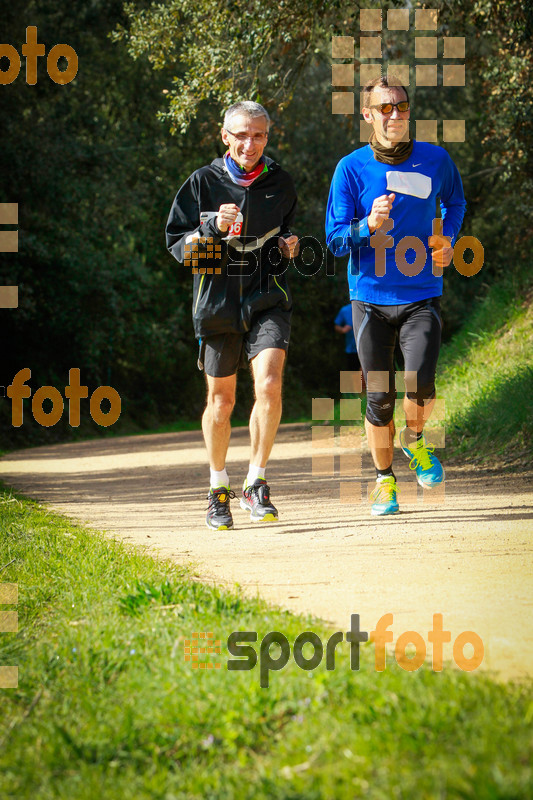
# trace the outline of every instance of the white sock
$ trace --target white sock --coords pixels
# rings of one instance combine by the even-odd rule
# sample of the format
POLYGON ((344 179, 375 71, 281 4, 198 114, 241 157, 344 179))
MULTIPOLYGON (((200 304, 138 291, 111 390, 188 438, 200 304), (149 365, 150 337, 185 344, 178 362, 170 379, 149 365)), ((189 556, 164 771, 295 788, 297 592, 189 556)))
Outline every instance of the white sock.
POLYGON ((217 471, 210 468, 210 487, 212 489, 221 487, 230 488, 229 477, 226 468, 221 471, 217 471))
POLYGON ((266 467, 262 467, 250 464, 246 480, 246 486, 251 486, 258 478, 265 479, 265 471, 266 467))

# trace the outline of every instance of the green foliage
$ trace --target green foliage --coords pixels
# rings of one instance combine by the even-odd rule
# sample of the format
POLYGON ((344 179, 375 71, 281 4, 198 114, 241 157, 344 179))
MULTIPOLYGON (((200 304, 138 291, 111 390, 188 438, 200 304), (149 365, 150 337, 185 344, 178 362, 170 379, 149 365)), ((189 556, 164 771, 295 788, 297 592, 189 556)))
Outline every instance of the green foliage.
POLYGON ((168 95, 169 109, 160 115, 170 120, 172 132, 185 132, 198 113, 204 100, 225 108, 245 96, 268 105, 274 104, 281 109, 290 99, 297 80, 314 46, 318 33, 317 23, 325 18, 328 4, 315 0, 281 0, 275 3, 256 0, 221 3, 210 0, 170 0, 165 3, 152 4, 147 8, 129 2, 125 7, 129 22, 129 27, 119 26, 114 35, 114 39, 127 40, 130 53, 136 58, 145 54, 156 69, 162 69, 170 63, 174 64, 176 72, 168 95))
MULTIPOLYGON (((4 350, 0 385, 8 385, 19 368, 32 368, 31 391, 45 384, 63 390, 71 367, 78 367, 91 393, 98 385, 112 385, 122 397, 122 415, 112 432, 127 432, 200 416, 204 394, 203 378, 196 368, 196 348, 190 318, 191 275, 167 254, 162 233, 173 195, 190 173, 224 151, 217 132, 223 107, 234 100, 252 96, 268 105, 274 124, 267 151, 294 176, 300 198, 295 232, 315 239, 324 254, 320 269, 313 277, 289 268, 295 304, 285 395, 285 418, 310 414, 310 397, 336 393, 343 346, 333 331, 332 317, 348 297, 344 263, 325 253, 324 218, 329 183, 337 160, 359 144, 358 116, 331 115, 331 35, 359 36, 357 4, 343 2, 228 2, 167 0, 157 3, 98 0, 64 9, 50 0, 23 0, 7 9, 3 18, 4 39, 20 47, 27 24, 35 24, 47 49, 59 41, 68 42, 78 53, 80 70, 74 82, 61 88, 46 77, 44 59, 40 59, 38 85, 28 87, 22 77, 2 90, 0 166, 5 177, 0 202, 19 202, 21 252, 1 255, 0 285, 20 285, 20 308, 3 313, 7 346, 4 350)), ((416 118, 466 120, 466 142, 446 145, 462 173, 468 206, 462 233, 476 236, 485 248, 485 264, 479 274, 467 280, 451 268, 446 275, 443 308, 447 341, 469 319, 474 305, 506 271, 528 262, 531 237, 531 119, 528 96, 531 83, 531 2, 491 0, 440 2, 438 36, 466 36, 466 88, 411 87, 416 118)), ((0 403, 0 446, 8 447, 105 433, 89 419, 87 400, 82 402, 82 429, 71 429, 66 411, 61 422, 49 430, 33 423, 28 402, 22 429, 12 429, 9 402, 0 403)), ((383 30, 383 53, 388 62, 414 64, 414 35, 383 30)), ((247 419, 253 398, 250 380, 241 377, 236 417, 247 419)), ((382 9, 402 7, 402 2, 384 2, 382 9)))
POLYGON ((533 173, 530 147, 533 136, 533 119, 531 113, 530 89, 533 78, 533 4, 529 1, 478 0, 474 3, 458 1, 450 4, 449 35, 466 35, 467 72, 466 103, 460 107, 467 121, 467 143, 461 147, 461 169, 469 206, 467 221, 468 231, 479 238, 485 248, 485 265, 480 279, 488 283, 500 276, 512 266, 526 262, 531 245, 533 173))
MULTIPOLYGON (((121 395, 126 419, 132 427, 158 418, 166 405, 174 417, 184 413, 182 395, 201 396, 202 390, 190 349, 194 342, 190 326, 190 276, 178 268, 165 250, 163 228, 173 194, 192 168, 191 152, 197 153, 198 142, 171 143, 156 116, 164 74, 155 78, 147 63, 134 63, 123 48, 112 43, 106 35, 122 18, 120 3, 95 2, 67 18, 50 2, 39 3, 39 10, 29 1, 18 17, 6 19, 6 38, 14 42, 24 41, 26 31, 18 18, 30 19, 38 28, 39 42, 56 43, 59 31, 77 52, 81 70, 73 83, 61 88, 41 75, 36 86, 28 86, 20 80, 4 88, 0 161, 5 180, 0 200, 19 203, 21 252, 2 256, 1 283, 19 285, 20 308, 6 315, 5 337, 11 342, 3 357, 1 383, 6 386, 18 369, 28 366, 32 371, 31 390, 43 385, 66 386, 70 367, 79 367, 90 392, 99 385, 113 385, 121 395)), ((34 424, 28 407, 22 429, 11 429, 10 410, 5 402, 0 409, 2 443, 28 443, 65 438, 77 433, 68 427, 68 415, 52 430, 34 424)), ((90 423, 87 404, 83 402, 83 433, 104 432, 90 423)))
POLYGON ((504 279, 493 285, 463 328, 442 352, 439 373, 438 395, 445 398, 447 413, 446 432, 447 440, 446 449, 447 455, 458 455, 463 459, 522 468, 533 461, 533 431, 531 398, 533 393, 533 282, 528 267, 520 271, 510 272, 504 279))

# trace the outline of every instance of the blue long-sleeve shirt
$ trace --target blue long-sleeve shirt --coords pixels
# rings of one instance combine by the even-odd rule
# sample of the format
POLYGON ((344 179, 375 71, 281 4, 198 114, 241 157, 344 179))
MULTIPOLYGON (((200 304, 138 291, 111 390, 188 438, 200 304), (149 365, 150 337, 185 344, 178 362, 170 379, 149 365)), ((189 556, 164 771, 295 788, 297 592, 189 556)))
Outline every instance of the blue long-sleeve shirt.
POLYGON ((390 165, 377 161, 369 144, 354 151, 339 161, 332 180, 326 214, 326 242, 331 251, 338 256, 349 254, 348 275, 350 299, 385 305, 405 304, 442 295, 443 278, 433 274, 431 251, 428 241, 433 232, 433 221, 436 217, 437 200, 440 200, 444 236, 450 236, 453 245, 462 223, 466 207, 462 184, 458 170, 449 155, 443 148, 427 143, 415 141, 410 157, 398 165, 390 165), (368 219, 374 199, 393 192, 395 197, 389 217, 395 225, 385 234, 392 237, 391 246, 380 250, 385 253, 385 275, 375 274, 383 271, 376 264, 383 256, 371 246, 368 219), (396 248, 405 236, 418 237, 426 250, 425 264, 422 257, 414 270, 404 266, 414 261, 414 251, 408 251, 398 260, 402 269, 398 269, 396 248), (418 271, 416 275, 405 275, 408 271, 418 271))

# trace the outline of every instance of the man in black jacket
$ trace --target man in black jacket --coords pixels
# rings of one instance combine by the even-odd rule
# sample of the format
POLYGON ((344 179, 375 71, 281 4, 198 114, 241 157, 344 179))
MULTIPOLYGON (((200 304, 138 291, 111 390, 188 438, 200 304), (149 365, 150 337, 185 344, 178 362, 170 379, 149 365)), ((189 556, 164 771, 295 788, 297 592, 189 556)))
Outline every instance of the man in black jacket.
POLYGON ((224 156, 194 172, 179 190, 172 207, 166 228, 167 248, 180 263, 193 268, 193 323, 200 347, 198 366, 205 371, 207 386, 207 405, 201 422, 210 464, 209 504, 206 519, 208 527, 218 530, 234 527, 229 502, 233 496, 225 464, 231 429, 230 420, 235 401, 237 370, 250 360, 254 384, 255 402, 250 418, 251 456, 240 504, 253 521, 277 521, 278 513, 271 501, 265 470, 281 417, 282 374, 289 340, 292 303, 286 277, 289 260, 295 255, 298 240, 290 231, 297 200, 292 179, 280 166, 263 154, 268 138, 270 120, 266 109, 252 101, 235 103, 226 111, 221 136, 228 149, 224 156))

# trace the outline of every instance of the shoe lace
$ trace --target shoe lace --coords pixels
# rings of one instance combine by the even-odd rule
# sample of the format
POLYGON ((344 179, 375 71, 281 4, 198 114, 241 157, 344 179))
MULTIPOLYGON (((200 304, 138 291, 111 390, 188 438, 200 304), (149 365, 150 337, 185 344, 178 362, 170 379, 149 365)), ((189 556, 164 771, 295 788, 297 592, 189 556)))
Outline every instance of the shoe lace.
POLYGON ((413 470, 420 466, 424 471, 432 468, 433 464, 431 454, 434 452, 435 446, 431 444, 425 444, 422 439, 417 444, 416 448, 413 452, 413 456, 409 464, 410 469, 413 470))
POLYGON ((209 501, 208 511, 209 510, 214 507, 216 511, 225 510, 228 508, 229 500, 236 498, 235 492, 231 490, 222 489, 224 490, 216 490, 209 493, 207 497, 209 501), (225 495, 225 500, 220 499, 221 495, 225 495))
POLYGON ((399 490, 395 481, 379 481, 370 496, 371 502, 379 502, 386 503, 394 500, 399 490))
POLYGON ((267 483, 256 485, 252 484, 243 490, 243 494, 250 499, 253 493, 259 498, 259 489, 263 487, 268 497, 269 496, 270 488, 267 483))

